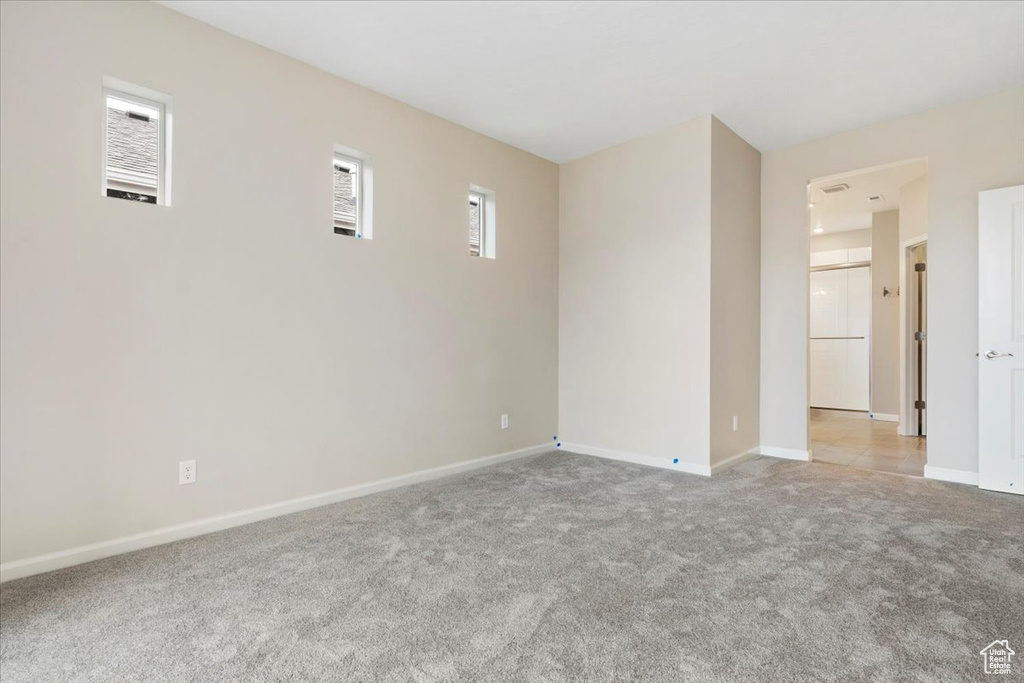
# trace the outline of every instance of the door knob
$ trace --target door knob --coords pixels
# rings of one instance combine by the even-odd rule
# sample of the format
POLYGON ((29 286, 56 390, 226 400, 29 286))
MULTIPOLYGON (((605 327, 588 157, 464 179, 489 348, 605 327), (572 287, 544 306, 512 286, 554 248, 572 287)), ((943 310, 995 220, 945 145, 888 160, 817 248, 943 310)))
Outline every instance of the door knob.
POLYGON ((989 350, 985 355, 985 359, 993 359, 1001 357, 1012 357, 1014 354, 1007 352, 998 352, 994 350, 989 350))

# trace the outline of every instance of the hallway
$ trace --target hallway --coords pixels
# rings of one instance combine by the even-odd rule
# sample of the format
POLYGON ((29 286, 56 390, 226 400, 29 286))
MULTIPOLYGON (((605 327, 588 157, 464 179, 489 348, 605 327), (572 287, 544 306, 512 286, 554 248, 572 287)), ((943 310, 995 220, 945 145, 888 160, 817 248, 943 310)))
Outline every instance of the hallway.
POLYGON ((926 454, 926 438, 897 435, 897 423, 872 420, 865 413, 811 408, 810 413, 811 435, 811 447, 813 451, 813 461, 864 469, 923 477, 926 454))

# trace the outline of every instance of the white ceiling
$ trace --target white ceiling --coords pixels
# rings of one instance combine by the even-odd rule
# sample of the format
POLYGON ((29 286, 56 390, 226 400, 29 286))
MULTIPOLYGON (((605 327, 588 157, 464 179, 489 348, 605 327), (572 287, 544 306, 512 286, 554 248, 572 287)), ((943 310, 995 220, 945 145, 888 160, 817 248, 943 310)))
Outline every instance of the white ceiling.
POLYGON ((821 227, 824 233, 837 232, 872 227, 872 213, 899 208, 900 187, 927 174, 927 161, 917 160, 873 170, 855 172, 810 183, 808 193, 809 201, 815 204, 810 209, 810 228, 821 227), (824 194, 820 188, 846 183, 850 188, 843 192, 824 194), (885 199, 872 203, 867 197, 881 195, 885 199))
POLYGON ((635 0, 627 2, 398 2, 159 0, 163 5, 558 163, 712 112, 762 152, 1024 83, 1024 2, 650 2, 635 0))

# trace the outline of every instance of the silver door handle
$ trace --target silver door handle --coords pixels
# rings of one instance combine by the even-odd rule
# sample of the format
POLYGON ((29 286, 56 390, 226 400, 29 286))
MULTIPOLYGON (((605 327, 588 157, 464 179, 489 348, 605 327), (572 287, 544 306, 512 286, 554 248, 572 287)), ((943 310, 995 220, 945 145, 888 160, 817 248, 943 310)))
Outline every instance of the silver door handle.
POLYGON ((994 350, 990 350, 985 354, 985 358, 990 360, 995 359, 1001 357, 1013 357, 1013 354, 1008 352, 998 352, 994 350))

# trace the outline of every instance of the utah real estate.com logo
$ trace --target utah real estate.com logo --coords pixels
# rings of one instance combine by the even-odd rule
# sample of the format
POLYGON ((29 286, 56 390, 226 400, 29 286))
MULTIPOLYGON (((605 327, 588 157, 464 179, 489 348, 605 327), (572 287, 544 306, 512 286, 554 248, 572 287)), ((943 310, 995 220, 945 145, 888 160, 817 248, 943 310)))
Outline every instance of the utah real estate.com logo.
POLYGON ((984 670, 985 674, 1011 674, 1011 659, 1016 653, 1009 647, 1008 640, 996 640, 983 649, 980 653, 984 658, 984 670))

